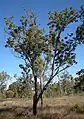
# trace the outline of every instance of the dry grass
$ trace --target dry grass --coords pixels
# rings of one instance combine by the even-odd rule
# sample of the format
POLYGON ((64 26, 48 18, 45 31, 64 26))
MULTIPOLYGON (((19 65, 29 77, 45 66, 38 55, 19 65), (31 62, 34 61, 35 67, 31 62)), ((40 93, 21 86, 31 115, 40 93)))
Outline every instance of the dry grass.
POLYGON ((4 101, 0 101, 0 119, 84 119, 84 113, 78 113, 77 111, 73 110, 71 110, 74 105, 77 104, 82 106, 83 104, 84 106, 84 97, 82 96, 75 96, 71 97, 66 97, 56 98, 52 98, 44 99, 44 105, 43 109, 40 109, 40 104, 38 104, 38 115, 36 117, 32 115, 32 101, 27 99, 22 100, 20 99, 9 99, 4 101))

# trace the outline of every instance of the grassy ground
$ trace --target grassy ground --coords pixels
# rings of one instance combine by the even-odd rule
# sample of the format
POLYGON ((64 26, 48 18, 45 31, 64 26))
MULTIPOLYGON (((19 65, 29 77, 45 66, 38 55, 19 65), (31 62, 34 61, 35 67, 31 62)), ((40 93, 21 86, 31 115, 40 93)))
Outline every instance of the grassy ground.
POLYGON ((3 101, 2 99, 0 102, 0 119, 84 119, 84 110, 81 111, 81 109, 84 104, 84 97, 82 96, 74 96, 72 97, 66 97, 56 98, 52 98, 44 99, 44 105, 43 109, 40 109, 40 104, 38 104, 38 114, 35 118, 32 114, 32 101, 27 99, 10 99, 3 101), (80 110, 79 108, 80 105, 80 110))

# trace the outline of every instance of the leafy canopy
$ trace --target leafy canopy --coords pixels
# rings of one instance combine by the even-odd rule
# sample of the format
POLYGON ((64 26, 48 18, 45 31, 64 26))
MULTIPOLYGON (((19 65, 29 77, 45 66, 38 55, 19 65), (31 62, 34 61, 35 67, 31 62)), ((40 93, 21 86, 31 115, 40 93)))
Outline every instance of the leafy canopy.
MULTIPOLYGON (((49 31, 48 35, 45 35, 44 31, 45 30, 40 28, 37 22, 37 18, 35 14, 32 12, 27 12, 26 10, 27 16, 22 16, 20 20, 20 25, 16 25, 13 21, 13 17, 7 18, 5 18, 5 21, 7 29, 8 36, 9 36, 6 43, 6 47, 8 47, 12 49, 16 55, 24 60, 26 68, 30 71, 31 68, 33 75, 37 75, 37 68, 39 72, 41 67, 40 65, 39 65, 42 59, 42 63, 44 61, 48 71, 49 71, 48 76, 50 76, 49 80, 46 85, 59 73, 69 67, 75 63, 77 63, 75 60, 75 55, 76 57, 75 50, 78 44, 84 40, 77 37, 77 34, 79 34, 78 30, 76 30, 76 35, 75 37, 74 33, 70 33, 70 32, 65 34, 65 29, 70 25, 72 25, 72 23, 77 22, 79 19, 79 13, 77 12, 71 7, 70 9, 66 9, 61 11, 61 12, 56 11, 52 12, 49 12, 48 17, 49 15, 49 24, 48 22, 49 31), (64 36, 63 34, 64 33, 64 36)), ((25 69, 23 65, 19 65, 24 69, 25 69)))

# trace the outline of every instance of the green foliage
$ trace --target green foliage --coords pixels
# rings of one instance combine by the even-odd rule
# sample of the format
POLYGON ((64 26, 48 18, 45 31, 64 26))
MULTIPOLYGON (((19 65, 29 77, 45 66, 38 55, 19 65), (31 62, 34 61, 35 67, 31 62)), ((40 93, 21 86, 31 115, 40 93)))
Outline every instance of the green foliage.
POLYGON ((65 94, 63 95, 68 95, 73 94, 74 90, 74 80, 72 76, 66 71, 65 73, 64 71, 60 77, 60 84, 62 92, 63 93, 65 94))
POLYGON ((44 33, 43 29, 38 28, 38 26, 36 22, 36 17, 31 11, 29 15, 30 16, 24 17, 26 16, 22 16, 20 20, 21 25, 20 26, 14 25, 10 25, 14 23, 13 22, 11 18, 7 19, 9 18, 5 18, 6 25, 9 33, 9 37, 7 41, 6 47, 9 47, 13 49, 13 51, 17 53, 17 55, 19 55, 22 59, 23 57, 26 63, 29 67, 26 68, 32 67, 30 66, 33 65, 35 60, 36 60, 36 57, 40 55, 43 51, 46 45, 45 42, 46 44, 45 40, 44 33))
POLYGON ((78 13, 72 8, 69 9, 71 10, 66 9, 62 11, 59 13, 56 11, 55 10, 52 14, 50 11, 49 16, 49 21, 50 21, 48 25, 49 25, 50 30, 50 34, 51 40, 53 47, 54 50, 56 50, 55 53, 55 61, 56 67, 63 64, 63 66, 68 65, 65 67, 68 67, 74 63, 76 63, 75 60, 75 55, 74 51, 77 45, 76 40, 73 36, 73 33, 66 34, 66 35, 63 39, 63 36, 61 39, 61 34, 63 33, 67 26, 76 20, 78 16, 78 13))
POLYGON ((83 92, 84 90, 84 69, 81 69, 81 70, 77 72, 78 76, 78 77, 75 78, 75 87, 74 85, 75 91, 76 93, 81 92, 83 92))
POLYGON ((6 96, 6 98, 13 98, 14 96, 14 92, 11 90, 7 90, 5 94, 6 96))
POLYGON ((35 71, 38 77, 41 77, 43 74, 43 72, 45 68, 45 62, 41 56, 40 56, 36 58, 34 65, 36 71, 35 71))
POLYGON ((76 37, 81 45, 81 43, 84 43, 84 5, 82 5, 81 8, 81 10, 79 11, 81 23, 81 25, 77 28, 76 33, 76 37))
POLYGON ((76 112, 79 113, 84 113, 84 105, 80 106, 82 105, 76 104, 72 106, 71 109, 71 110, 76 112))
POLYGON ((72 76, 66 71, 67 72, 64 72, 57 77, 58 78, 58 82, 56 83, 52 83, 50 84, 45 92, 45 96, 48 97, 54 97, 68 95, 73 95, 74 93, 74 80, 72 76))
MULTIPOLYGON (((28 68, 32 69, 32 71, 34 74, 36 70, 35 67, 36 61, 38 65, 39 63, 39 56, 41 60, 42 58, 42 52, 44 55, 44 61, 51 59, 51 62, 54 56, 55 71, 56 69, 56 71, 62 66, 66 67, 64 69, 69 67, 70 66, 74 63, 76 63, 75 59, 75 55, 74 51, 77 45, 76 39, 73 37, 73 33, 69 33, 68 35, 63 38, 61 38, 61 34, 65 29, 66 27, 77 19, 79 15, 78 14, 73 8, 68 9, 70 10, 66 9, 64 10, 60 12, 60 13, 56 11, 52 12, 49 13, 49 24, 48 22, 49 30, 49 35, 45 35, 44 32, 44 30, 39 28, 37 22, 37 18, 35 14, 31 12, 27 14, 29 15, 27 16, 22 16, 20 20, 21 25, 19 26, 15 25, 15 24, 12 19, 13 19, 12 17, 8 19, 9 18, 5 18, 7 29, 9 36, 7 41, 6 46, 7 47, 11 48, 16 54, 17 55, 25 60, 25 65, 27 65, 27 70, 28 68)), ((48 64, 49 68, 50 67, 49 65, 49 61, 48 64)), ((40 67, 39 71, 41 69, 40 67)))
POLYGON ((7 74, 8 73, 3 71, 1 72, 0 73, 0 92, 2 95, 5 90, 6 88, 6 83, 10 78, 11 77, 7 74))
POLYGON ((51 27, 53 30, 53 27, 57 29, 54 29, 57 31, 61 29, 63 30, 61 31, 64 31, 65 27, 71 23, 75 21, 76 21, 76 19, 78 15, 78 14, 72 7, 68 10, 67 8, 59 13, 58 11, 50 12, 49 13, 49 20, 52 22, 49 23, 51 27), (53 25, 52 24, 53 22, 53 25), (52 25, 52 26, 51 26, 51 25, 52 25))
POLYGON ((44 94, 44 96, 48 98, 51 97, 56 97, 61 96, 60 87, 58 83, 53 83, 49 85, 44 94))
POLYGON ((32 97, 32 89, 34 86, 32 85, 34 85, 31 81, 30 77, 29 76, 27 80, 25 77, 16 77, 16 82, 13 82, 13 83, 9 85, 9 88, 7 93, 9 96, 11 92, 9 91, 11 91, 14 93, 13 97, 20 98, 28 97, 32 97))

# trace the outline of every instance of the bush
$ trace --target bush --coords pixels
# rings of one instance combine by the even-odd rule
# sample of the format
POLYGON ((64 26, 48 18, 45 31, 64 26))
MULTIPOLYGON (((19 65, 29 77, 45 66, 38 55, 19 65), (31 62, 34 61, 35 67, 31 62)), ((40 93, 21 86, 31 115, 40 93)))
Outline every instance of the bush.
POLYGON ((6 92, 6 98, 13 98, 14 96, 14 92, 10 90, 9 90, 7 91, 6 92))
POLYGON ((71 107, 71 110, 76 112, 79 113, 84 113, 84 105, 81 106, 77 104, 75 104, 75 105, 71 107))

